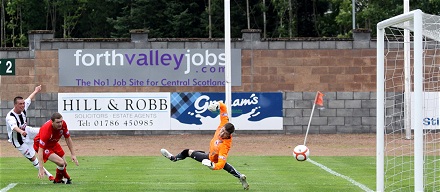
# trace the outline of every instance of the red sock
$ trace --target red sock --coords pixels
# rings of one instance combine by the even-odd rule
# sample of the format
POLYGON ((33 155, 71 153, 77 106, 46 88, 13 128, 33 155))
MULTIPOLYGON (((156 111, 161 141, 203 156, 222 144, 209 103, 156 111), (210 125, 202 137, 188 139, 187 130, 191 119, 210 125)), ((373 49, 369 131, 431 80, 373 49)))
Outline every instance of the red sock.
POLYGON ((69 179, 70 179, 70 177, 67 172, 67 171, 65 166, 64 170, 61 171, 64 178, 69 179))
POLYGON ((62 180, 63 176, 62 170, 56 169, 56 174, 55 181, 58 182, 62 180))

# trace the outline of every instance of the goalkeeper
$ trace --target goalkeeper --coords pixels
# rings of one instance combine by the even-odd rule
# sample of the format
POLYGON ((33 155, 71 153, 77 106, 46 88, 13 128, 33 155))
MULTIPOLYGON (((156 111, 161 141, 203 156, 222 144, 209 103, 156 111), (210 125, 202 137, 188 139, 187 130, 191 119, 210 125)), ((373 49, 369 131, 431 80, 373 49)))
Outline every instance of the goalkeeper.
POLYGON ((174 156, 169 152, 165 149, 161 149, 162 155, 167 158, 174 162, 176 161, 183 160, 187 157, 191 157, 196 160, 200 162, 212 170, 218 170, 222 169, 233 175, 235 177, 239 179, 244 189, 248 191, 249 186, 246 180, 246 176, 238 172, 233 166, 226 162, 229 150, 232 144, 232 133, 236 130, 233 124, 228 122, 229 120, 227 112, 227 108, 225 104, 221 102, 217 102, 212 104, 208 108, 208 110, 212 111, 220 110, 220 124, 216 130, 215 134, 210 142, 210 150, 208 154, 203 151, 198 151, 194 150, 186 149, 179 153, 178 155, 174 156))

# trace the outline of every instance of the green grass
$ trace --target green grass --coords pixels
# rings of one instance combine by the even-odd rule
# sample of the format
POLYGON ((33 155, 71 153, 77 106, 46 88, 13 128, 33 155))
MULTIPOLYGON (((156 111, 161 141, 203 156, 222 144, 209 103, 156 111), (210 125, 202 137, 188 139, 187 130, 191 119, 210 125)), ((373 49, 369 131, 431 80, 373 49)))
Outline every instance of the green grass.
MULTIPOLYGON (((174 163, 162 157, 156 156, 142 156, 122 157, 79 157, 80 166, 76 167, 73 163, 69 163, 68 171, 72 179, 73 185, 53 184, 46 179, 41 180, 37 178, 37 170, 33 168, 28 160, 21 157, 17 158, 5 157, 0 158, 0 189, 11 183, 18 183, 9 191, 123 191, 127 192, 134 191, 241 191, 242 187, 237 178, 224 171, 212 171, 192 159, 188 159, 174 163)), ((332 174, 309 162, 299 162, 288 156, 233 156, 227 160, 240 172, 246 174, 252 191, 344 191, 355 192, 364 190, 343 178, 332 174)), ((375 157, 312 157, 314 161, 367 187, 375 191, 375 157)), ((53 175, 55 172, 55 166, 51 161, 44 165, 53 175)))

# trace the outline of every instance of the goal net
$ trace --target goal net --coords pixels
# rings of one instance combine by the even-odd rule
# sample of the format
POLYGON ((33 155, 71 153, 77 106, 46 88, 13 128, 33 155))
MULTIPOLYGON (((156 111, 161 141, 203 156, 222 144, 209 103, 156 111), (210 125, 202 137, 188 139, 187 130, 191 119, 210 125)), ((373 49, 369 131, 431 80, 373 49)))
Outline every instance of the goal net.
POLYGON ((377 158, 376 167, 377 191, 440 191, 440 56, 440 16, 426 14, 419 10, 415 10, 380 22, 377 26, 377 158))

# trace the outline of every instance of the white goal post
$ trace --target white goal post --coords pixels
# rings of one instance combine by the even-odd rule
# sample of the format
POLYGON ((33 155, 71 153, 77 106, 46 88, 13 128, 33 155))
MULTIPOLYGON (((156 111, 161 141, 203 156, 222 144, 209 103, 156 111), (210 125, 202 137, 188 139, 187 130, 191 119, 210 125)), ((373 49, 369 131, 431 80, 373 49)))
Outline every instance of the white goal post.
POLYGON ((440 16, 426 14, 419 10, 415 10, 383 21, 377 24, 377 91, 376 132, 377 136, 376 163, 376 191, 440 191, 440 127, 439 123, 440 109, 440 16), (405 34, 405 30, 409 30, 409 37, 405 34))

